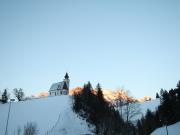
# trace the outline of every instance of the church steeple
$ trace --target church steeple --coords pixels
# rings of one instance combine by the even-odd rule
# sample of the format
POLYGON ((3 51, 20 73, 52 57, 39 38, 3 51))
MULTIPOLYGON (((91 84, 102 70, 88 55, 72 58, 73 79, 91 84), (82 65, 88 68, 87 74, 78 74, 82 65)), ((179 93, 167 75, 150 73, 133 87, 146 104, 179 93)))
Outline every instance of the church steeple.
POLYGON ((69 76, 67 72, 66 73, 64 77, 64 78, 68 80, 69 78, 69 76))

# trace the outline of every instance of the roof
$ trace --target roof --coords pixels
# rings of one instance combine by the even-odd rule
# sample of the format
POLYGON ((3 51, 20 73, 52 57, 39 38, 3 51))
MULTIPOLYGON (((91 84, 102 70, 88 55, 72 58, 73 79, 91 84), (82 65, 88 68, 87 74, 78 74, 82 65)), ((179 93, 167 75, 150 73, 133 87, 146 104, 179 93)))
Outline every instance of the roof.
POLYGON ((64 81, 56 83, 54 83, 52 84, 49 91, 58 90, 62 90, 64 85, 64 81))

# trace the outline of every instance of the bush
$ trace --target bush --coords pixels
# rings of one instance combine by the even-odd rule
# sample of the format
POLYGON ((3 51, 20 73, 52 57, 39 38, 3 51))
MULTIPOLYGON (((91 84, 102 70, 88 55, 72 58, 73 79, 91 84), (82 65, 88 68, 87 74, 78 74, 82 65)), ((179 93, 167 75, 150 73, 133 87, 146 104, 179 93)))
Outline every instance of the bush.
POLYGON ((24 131, 23 135, 37 135, 38 132, 36 123, 28 122, 24 127, 24 131))

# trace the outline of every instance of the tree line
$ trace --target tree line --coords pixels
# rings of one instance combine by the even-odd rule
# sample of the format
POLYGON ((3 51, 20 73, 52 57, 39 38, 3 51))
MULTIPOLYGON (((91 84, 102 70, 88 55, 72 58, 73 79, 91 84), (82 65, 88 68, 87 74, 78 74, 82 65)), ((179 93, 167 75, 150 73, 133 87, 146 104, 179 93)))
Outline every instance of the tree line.
POLYGON ((118 110, 115 109, 113 105, 108 102, 104 99, 102 90, 100 84, 97 85, 96 89, 97 93, 95 95, 95 92, 92 87, 91 83, 90 82, 86 84, 85 84, 82 91, 78 93, 74 94, 73 99, 73 110, 88 122, 95 126, 95 128, 94 133, 97 135, 134 135, 136 131, 135 126, 129 121, 124 121, 118 110))
MULTIPOLYGON (((137 125, 137 127, 138 135, 148 135, 153 131, 158 128, 164 126, 168 127, 167 126, 175 123, 179 121, 180 121, 180 81, 179 81, 176 88, 168 90, 161 89, 159 95, 157 92, 156 97, 156 98, 160 98, 160 104, 154 113, 149 110, 147 110, 147 112, 145 116, 140 119, 142 120, 138 120, 137 125)), ((168 133, 168 129, 166 128, 167 133, 168 133)))
POLYGON ((116 103, 117 107, 116 108, 110 103, 105 100, 103 96, 102 89, 99 83, 96 88, 97 93, 93 89, 90 82, 84 85, 83 90, 73 95, 73 110, 88 122, 95 126, 94 134, 99 135, 148 135, 158 128, 163 126, 173 124, 180 121, 180 81, 179 81, 176 88, 168 90, 161 89, 160 93, 156 93, 156 98, 159 98, 160 104, 154 112, 148 109, 145 115, 141 119, 136 122, 132 124, 130 118, 140 113, 140 110, 137 103, 131 100, 124 100, 120 97, 116 103))
MULTIPOLYGON (((23 100, 25 95, 23 89, 21 88, 17 89, 16 87, 14 90, 13 88, 13 93, 15 97, 16 97, 18 101, 22 101, 23 100)), ((4 89, 4 90, 1 95, 0 101, 3 103, 7 103, 10 98, 10 94, 9 94, 7 89, 4 89)))

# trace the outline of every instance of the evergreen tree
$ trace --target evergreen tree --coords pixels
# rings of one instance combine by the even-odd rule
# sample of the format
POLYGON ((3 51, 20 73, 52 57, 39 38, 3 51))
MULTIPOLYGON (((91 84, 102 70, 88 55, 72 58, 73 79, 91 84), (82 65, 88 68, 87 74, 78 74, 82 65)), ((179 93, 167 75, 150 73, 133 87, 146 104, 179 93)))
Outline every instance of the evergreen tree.
POLYGON ((97 92, 97 93, 94 91, 89 81, 87 85, 86 83, 83 88, 82 92, 79 93, 74 95, 74 101, 73 108, 75 111, 77 113, 82 117, 86 119, 86 121, 94 125, 95 125, 95 134, 98 135, 117 135, 121 134, 126 135, 134 135, 135 128, 134 127, 131 123, 125 123, 119 114, 119 112, 114 109, 114 107, 106 102, 103 96, 103 93, 100 84, 98 84, 96 88, 97 92), (129 132, 132 131, 131 133, 129 132))
POLYGON ((103 105, 104 107, 105 101, 101 87, 99 83, 98 83, 96 88, 97 90, 97 96, 99 101, 102 107, 103 105))
POLYGON ((2 95, 2 103, 7 103, 8 100, 7 89, 5 89, 2 95))
POLYGON ((160 98, 159 94, 157 92, 156 94, 156 98, 160 98))
POLYGON ((179 120, 180 122, 180 80, 177 85, 177 88, 175 89, 176 93, 176 102, 177 100, 176 108, 176 112, 177 120, 179 120))
POLYGON ((162 125, 159 114, 159 109, 157 109, 154 114, 154 129, 161 127, 162 125))
POLYGON ((138 132, 137 130, 138 135, 144 135, 143 126, 140 120, 138 120, 137 122, 137 126, 138 132))
POLYGON ((178 81, 177 86, 178 90, 180 87, 180 81, 178 81))
POLYGON ((168 92, 168 91, 165 90, 162 94, 161 97, 162 97, 161 99, 160 112, 162 119, 162 120, 164 123, 165 124, 169 124, 171 123, 172 125, 172 121, 174 116, 174 112, 171 98, 168 92))

